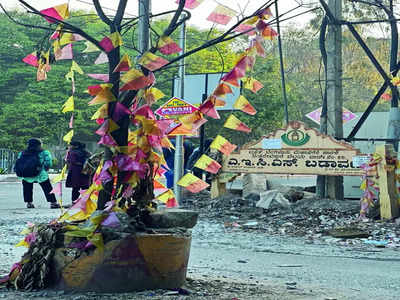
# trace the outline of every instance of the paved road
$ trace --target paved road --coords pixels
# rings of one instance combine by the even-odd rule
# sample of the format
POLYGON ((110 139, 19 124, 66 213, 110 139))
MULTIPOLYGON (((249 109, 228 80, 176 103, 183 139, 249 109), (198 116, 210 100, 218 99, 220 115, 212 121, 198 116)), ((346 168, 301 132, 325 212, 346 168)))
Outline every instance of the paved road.
MULTIPOLYGON (((193 240, 188 272, 190 276, 219 277, 246 280, 252 283, 261 282, 268 282, 284 286, 286 282, 296 282, 297 291, 307 294, 302 299, 399 299, 400 289, 399 283, 400 277, 400 252, 395 250, 371 248, 366 249, 324 244, 312 244, 300 238, 276 237, 259 233, 239 231, 226 231, 222 223, 200 221, 193 231, 193 240), (324 294, 326 298, 319 298, 311 297, 311 290, 324 294)), ((39 186, 35 187, 34 202, 38 208, 33 210, 25 209, 22 197, 22 187, 20 182, 0 182, 0 274, 9 269, 13 262, 17 261, 25 249, 12 247, 21 239, 19 232, 24 228, 27 221, 36 222, 46 222, 57 216, 58 212, 49 209, 39 186)), ((70 200, 70 189, 64 189, 64 198, 70 200)))

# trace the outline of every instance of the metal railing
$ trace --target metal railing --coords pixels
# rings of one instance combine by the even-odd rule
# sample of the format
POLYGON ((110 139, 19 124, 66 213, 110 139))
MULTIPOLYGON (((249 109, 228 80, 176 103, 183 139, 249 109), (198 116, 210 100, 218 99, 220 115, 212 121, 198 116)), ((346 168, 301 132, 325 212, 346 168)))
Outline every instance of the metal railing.
POLYGON ((8 174, 13 172, 13 167, 17 158, 18 153, 19 152, 8 149, 0 148, 0 174, 4 172, 4 173, 8 174))

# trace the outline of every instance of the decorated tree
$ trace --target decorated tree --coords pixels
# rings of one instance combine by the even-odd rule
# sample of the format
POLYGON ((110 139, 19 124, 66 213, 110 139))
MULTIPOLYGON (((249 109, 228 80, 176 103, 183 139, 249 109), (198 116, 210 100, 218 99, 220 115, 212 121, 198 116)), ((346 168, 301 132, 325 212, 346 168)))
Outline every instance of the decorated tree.
MULTIPOLYGON (((264 87, 254 76, 254 68, 257 57, 266 57, 264 46, 278 34, 271 26, 276 21, 271 12, 271 6, 278 1, 266 1, 250 14, 218 4, 207 19, 214 24, 207 35, 207 39, 185 52, 174 40, 174 32, 191 17, 190 10, 195 9, 203 0, 177 0, 177 9, 156 15, 142 15, 137 18, 125 18, 125 12, 128 0, 120 0, 113 16, 107 16, 98 0, 92 0, 97 16, 81 16, 89 22, 93 18, 99 18, 104 24, 101 33, 89 32, 82 29, 82 18, 70 18, 69 7, 65 4, 38 11, 25 0, 17 0, 29 13, 43 17, 43 24, 33 25, 17 19, 6 12, 10 19, 22 26, 43 30, 46 34, 34 51, 22 60, 35 67, 37 81, 47 80, 47 72, 52 72, 52 65, 62 60, 72 60, 71 66, 65 77, 71 84, 71 89, 61 109, 68 116, 70 130, 62 139, 70 144, 76 129, 74 120, 76 88, 75 83, 77 73, 85 74, 86 66, 78 64, 74 58, 79 50, 84 54, 95 52, 99 53, 95 64, 108 66, 107 73, 86 73, 90 77, 103 83, 88 86, 87 91, 92 98, 87 104, 100 106, 92 117, 100 127, 95 131, 99 138, 98 144, 104 147, 104 155, 94 174, 91 186, 81 194, 76 203, 51 225, 52 230, 62 230, 65 236, 86 238, 84 248, 91 247, 103 248, 102 227, 118 224, 117 212, 127 213, 131 218, 130 225, 142 230, 147 215, 155 209, 157 201, 166 203, 167 207, 173 207, 177 205, 173 192, 158 181, 167 169, 162 149, 174 147, 167 137, 179 132, 190 133, 196 130, 210 118, 221 119, 216 107, 225 105, 225 96, 240 86, 255 94, 264 87), (164 95, 159 89, 155 88, 156 75, 180 62, 186 57, 207 49, 237 39, 238 50, 246 43, 235 60, 231 57, 225 59, 233 66, 222 77, 214 91, 191 113, 185 114, 176 119, 157 119, 151 106, 164 95), (163 28, 152 27, 152 18, 168 14, 173 15, 163 28), (147 27, 149 35, 140 33, 139 48, 135 46, 135 32, 139 23, 147 27), (122 52, 123 46, 137 51, 137 58, 122 52), (213 30, 216 24, 224 26, 230 23, 227 30, 213 30)), ((242 93, 234 102, 235 115, 231 112, 224 121, 223 128, 248 133, 252 130, 240 118, 239 111, 251 116, 258 112, 242 93)), ((26 259, 11 272, 22 272, 34 263, 33 255, 43 252, 42 245, 32 242, 45 240, 47 226, 35 230, 31 229, 20 245, 42 248, 40 252, 32 250, 30 259, 26 259), (42 231, 45 236, 38 236, 42 231)), ((188 172, 177 183, 192 192, 198 192, 208 187, 207 183, 188 172)), ((227 156, 237 147, 217 132, 210 147, 227 156)), ((216 174, 221 166, 218 162, 206 155, 202 155, 194 166, 216 174)), ((57 184, 52 192, 59 195, 66 172, 66 165, 59 176, 52 181, 57 184)), ((27 287, 24 280, 24 276, 18 275, 16 286, 27 287)), ((140 1, 141 6, 148 1, 140 1)), ((33 280, 28 280, 31 288, 33 280)))

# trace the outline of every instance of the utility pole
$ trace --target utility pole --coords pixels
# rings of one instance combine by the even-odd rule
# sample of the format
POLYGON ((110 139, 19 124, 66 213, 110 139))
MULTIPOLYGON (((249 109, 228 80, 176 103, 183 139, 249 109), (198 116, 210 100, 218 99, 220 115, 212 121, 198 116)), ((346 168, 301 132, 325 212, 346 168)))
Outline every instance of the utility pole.
MULTIPOLYGON (((343 102, 342 79, 342 34, 341 25, 332 23, 331 19, 328 27, 327 38, 327 79, 326 83, 327 91, 327 133, 332 136, 339 138, 343 137, 343 131, 342 110, 343 102)), ((341 176, 327 176, 326 181, 326 188, 327 196, 332 199, 338 199, 342 200, 344 198, 343 177, 341 176)), ((335 20, 341 20, 342 16, 342 0, 329 0, 328 3, 329 8, 335 20)))
MULTIPOLYGON (((174 167, 174 185, 173 185, 175 197, 178 204, 181 204, 182 191, 181 187, 177 183, 183 175, 184 157, 183 140, 183 136, 177 135, 175 140, 175 144, 174 167)), ((180 92, 179 94, 181 99, 184 99, 184 90, 185 68, 184 59, 181 59, 179 68, 180 88, 180 92)), ((179 55, 183 55, 185 51, 186 37, 186 25, 184 21, 181 26, 180 35, 180 47, 182 50, 179 55)))
POLYGON ((139 0, 138 3, 139 7, 138 12, 139 10, 139 20, 138 27, 139 31, 138 36, 138 43, 139 47, 140 55, 142 54, 149 49, 149 38, 150 30, 149 21, 149 17, 151 10, 151 0, 139 0))

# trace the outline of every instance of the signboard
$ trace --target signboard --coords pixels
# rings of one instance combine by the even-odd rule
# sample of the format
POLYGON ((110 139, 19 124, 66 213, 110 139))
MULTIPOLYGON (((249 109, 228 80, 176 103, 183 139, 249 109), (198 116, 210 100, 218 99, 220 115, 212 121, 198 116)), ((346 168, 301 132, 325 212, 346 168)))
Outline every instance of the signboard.
POLYGON ((173 97, 155 111, 156 114, 164 118, 172 118, 176 116, 187 114, 191 114, 199 109, 186 101, 176 97, 173 97))
MULTIPOLYGON (((200 105, 202 102, 202 95, 204 94, 209 95, 213 92, 220 82, 220 79, 227 73, 203 73, 201 74, 185 74, 184 81, 184 93, 186 101, 194 105, 200 105)), ((224 107, 216 107, 217 110, 234 110, 233 105, 236 100, 241 94, 241 88, 239 87, 231 86, 233 94, 227 94, 223 100, 227 102, 224 107)), ((182 81, 179 77, 175 77, 173 83, 173 89, 174 95, 180 95, 182 81)))
POLYGON ((338 141, 311 128, 307 128, 302 122, 295 121, 289 123, 285 128, 279 129, 255 142, 246 145, 238 152, 230 155, 224 158, 222 172, 251 173, 290 174, 304 174, 344 176, 359 176, 363 175, 363 170, 353 164, 353 157, 362 157, 363 155, 349 143, 338 141), (266 145, 274 146, 274 148, 266 149, 266 145), (278 138, 281 143, 281 148, 277 149, 279 145, 278 138), (267 140, 273 141, 269 144, 267 140))
MULTIPOLYGON (((320 118, 322 110, 322 107, 319 108, 307 114, 306 113, 306 117, 312 120, 318 124, 320 124, 320 118)), ((349 121, 354 119, 357 118, 357 115, 356 115, 347 109, 345 108, 343 108, 343 112, 342 116, 343 124, 344 124, 349 121)))

